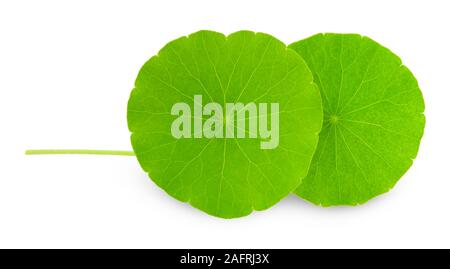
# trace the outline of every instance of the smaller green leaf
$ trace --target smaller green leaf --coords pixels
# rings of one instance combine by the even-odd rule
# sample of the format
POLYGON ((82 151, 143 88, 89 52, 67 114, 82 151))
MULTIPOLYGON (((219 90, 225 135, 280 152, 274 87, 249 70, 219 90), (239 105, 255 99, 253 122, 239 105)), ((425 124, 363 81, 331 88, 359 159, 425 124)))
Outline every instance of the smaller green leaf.
POLYGON ((415 77, 394 53, 369 38, 354 34, 319 34, 289 45, 305 59, 313 73, 322 95, 324 104, 324 119, 319 144, 311 165, 309 173, 296 191, 299 196, 317 204, 325 206, 336 205, 354 205, 363 203, 374 197, 391 189, 404 173, 408 170, 417 154, 425 123, 423 98, 415 77))

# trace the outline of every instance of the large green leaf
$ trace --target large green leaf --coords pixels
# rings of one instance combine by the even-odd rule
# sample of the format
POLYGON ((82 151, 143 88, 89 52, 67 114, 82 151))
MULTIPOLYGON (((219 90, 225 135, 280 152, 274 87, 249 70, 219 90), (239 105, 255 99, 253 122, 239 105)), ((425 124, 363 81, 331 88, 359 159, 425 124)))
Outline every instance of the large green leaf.
POLYGON ((324 118, 319 144, 308 175, 296 191, 298 195, 314 203, 325 206, 336 205, 353 205, 363 203, 374 197, 391 189, 402 175, 408 170, 417 154, 425 123, 423 98, 415 78, 406 66, 402 65, 401 60, 389 50, 369 38, 353 34, 318 34, 288 46, 302 55, 314 74, 314 80, 319 86, 323 98, 324 118))
MULTIPOLYGON (((322 110, 320 93, 305 62, 298 54, 270 35, 245 31, 236 32, 228 36, 210 31, 200 31, 169 43, 143 66, 136 80, 128 105, 128 125, 131 132, 132 145, 140 164, 154 182, 172 196, 212 215, 227 218, 244 216, 255 210, 267 209, 294 190, 306 175, 318 141, 318 134, 322 125, 322 110), (174 138, 171 134, 171 125, 178 116, 171 115, 171 106, 181 102, 194 106, 193 95, 203 95, 203 104, 215 102, 225 107, 224 103, 279 103, 279 145, 272 149, 261 149, 261 138, 245 138, 174 138)), ((229 118, 219 117, 225 128, 229 118)), ((201 117, 204 124, 207 117, 201 117)))

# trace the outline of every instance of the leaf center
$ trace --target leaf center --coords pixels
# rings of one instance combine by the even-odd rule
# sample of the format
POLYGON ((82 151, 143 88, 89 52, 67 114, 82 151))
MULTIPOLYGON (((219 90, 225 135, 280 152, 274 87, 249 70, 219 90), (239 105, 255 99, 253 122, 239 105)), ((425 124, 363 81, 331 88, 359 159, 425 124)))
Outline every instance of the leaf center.
POLYGON ((331 115, 329 119, 329 122, 334 125, 337 125, 339 121, 340 120, 338 115, 331 115))

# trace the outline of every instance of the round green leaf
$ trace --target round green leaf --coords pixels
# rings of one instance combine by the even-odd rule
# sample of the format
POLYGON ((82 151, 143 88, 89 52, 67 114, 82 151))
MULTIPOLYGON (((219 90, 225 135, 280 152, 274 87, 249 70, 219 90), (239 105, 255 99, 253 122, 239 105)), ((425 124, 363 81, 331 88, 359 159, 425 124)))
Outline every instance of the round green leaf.
POLYGON ((311 69, 322 94, 324 110, 324 119, 318 147, 312 162, 309 173, 296 191, 299 196, 312 202, 323 206, 338 205, 354 205, 363 203, 380 194, 389 191, 409 168, 417 154, 425 123, 423 98, 415 77, 394 53, 369 38, 353 34, 318 34, 288 46, 302 55, 311 69))
MULTIPOLYGON (((132 145, 141 166, 155 183, 172 196, 212 215, 227 218, 241 217, 254 211, 267 209, 294 190, 306 175, 317 144, 323 117, 320 93, 305 62, 298 54, 270 35, 245 31, 240 31, 227 36, 213 31, 200 31, 169 43, 143 66, 138 75, 128 103, 128 123, 132 145), (171 114, 171 109, 175 103, 183 103, 194 109, 194 96, 202 95, 202 104, 196 103, 200 109, 209 103, 217 103, 224 109, 227 103, 257 104, 279 104, 279 112, 270 117, 279 116, 279 140, 276 147, 263 149, 262 144, 267 138, 262 137, 259 130, 256 138, 250 138, 251 133, 246 126, 245 138, 195 137, 193 129, 191 138, 174 138, 171 132, 171 126, 177 117, 171 114)), ((199 119, 204 125, 210 116, 192 116, 187 117, 195 130, 195 120, 199 119)), ((223 129, 230 128, 230 117, 218 116, 223 129)), ((265 115, 258 105, 258 119, 265 115)), ((245 114, 245 122, 249 125, 252 118, 245 114)))

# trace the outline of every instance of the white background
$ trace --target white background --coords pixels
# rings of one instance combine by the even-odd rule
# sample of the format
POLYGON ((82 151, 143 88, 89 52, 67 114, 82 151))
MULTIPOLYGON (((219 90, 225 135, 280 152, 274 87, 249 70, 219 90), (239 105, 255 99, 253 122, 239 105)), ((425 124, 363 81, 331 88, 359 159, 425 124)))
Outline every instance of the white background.
POLYGON ((193 1, 109 1, 1 1, 0 9, 0 247, 17 248, 118 248, 380 248, 450 247, 450 178, 449 174, 450 62, 450 1, 307 1, 193 1), (126 121, 126 104, 139 68, 168 41, 202 29, 216 30, 226 34, 243 29, 266 32, 274 35, 287 44, 320 32, 349 32, 367 35, 396 52, 417 77, 425 98, 427 123, 419 154, 413 166, 392 191, 358 207, 319 208, 290 195, 271 209, 239 219, 227 220, 212 217, 173 199, 150 181, 134 157, 96 156, 24 156, 26 148, 56 148, 131 149, 126 121))

